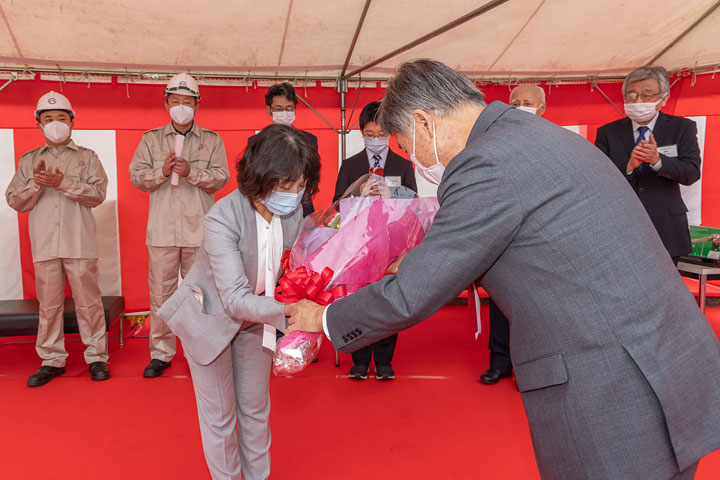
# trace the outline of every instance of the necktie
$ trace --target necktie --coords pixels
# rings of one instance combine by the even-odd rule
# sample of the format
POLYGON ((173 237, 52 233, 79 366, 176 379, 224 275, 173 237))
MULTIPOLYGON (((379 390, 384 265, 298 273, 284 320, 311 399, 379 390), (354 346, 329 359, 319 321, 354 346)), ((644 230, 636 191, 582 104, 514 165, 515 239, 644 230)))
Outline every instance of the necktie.
POLYGON ((372 168, 376 168, 380 166, 380 162, 382 157, 378 154, 374 154, 372 158, 373 162, 372 168))
MULTIPOLYGON (((640 144, 644 139, 645 141, 645 136, 646 132, 650 129, 646 126, 639 126, 637 130, 638 133, 638 137, 635 143, 636 146, 640 144)), ((638 173, 641 173, 644 165, 644 163, 642 163, 637 167, 638 173)))

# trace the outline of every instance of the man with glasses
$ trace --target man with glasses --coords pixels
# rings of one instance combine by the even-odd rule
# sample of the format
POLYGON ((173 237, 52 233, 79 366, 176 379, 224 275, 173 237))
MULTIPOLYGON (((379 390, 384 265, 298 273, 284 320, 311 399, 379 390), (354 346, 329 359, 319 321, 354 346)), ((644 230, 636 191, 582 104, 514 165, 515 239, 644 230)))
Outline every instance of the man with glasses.
MULTIPOLYGON (((385 178, 388 184, 396 186, 403 186, 417 192, 417 187, 412 162, 400 156, 389 148, 389 134, 384 131, 377 122, 377 116, 381 103, 376 101, 368 104, 364 107, 360 115, 360 127, 363 137, 365 148, 357 154, 343 161, 338 176, 333 201, 337 201, 345 192, 349 186, 362 176, 372 172, 385 178)), ((398 336, 396 333, 352 353, 353 364, 349 374, 350 379, 366 380, 370 362, 374 356, 376 375, 377 380, 390 380, 395 378, 395 374, 391 364, 398 336)))
POLYGON ((690 253, 691 247, 686 208, 680 193, 680 185, 691 185, 700 178, 700 151, 697 140, 697 130, 695 121, 659 112, 669 101, 669 76, 664 67, 645 66, 634 70, 625 78, 622 88, 626 117, 598 128, 595 145, 609 157, 625 176, 643 204, 665 247, 676 265, 680 256, 690 253))
MULTIPOLYGON (((272 119, 275 124, 287 125, 292 126, 295 120, 295 116, 298 100, 296 93, 292 85, 287 82, 271 85, 265 96, 266 108, 268 114, 272 119)), ((304 195, 302 203, 304 217, 314 212, 314 206, 309 195, 304 195)), ((318 141, 316 136, 309 132, 301 130, 308 140, 311 146, 318 150, 318 141)), ((247 141, 249 142, 255 137, 253 136, 247 141)))

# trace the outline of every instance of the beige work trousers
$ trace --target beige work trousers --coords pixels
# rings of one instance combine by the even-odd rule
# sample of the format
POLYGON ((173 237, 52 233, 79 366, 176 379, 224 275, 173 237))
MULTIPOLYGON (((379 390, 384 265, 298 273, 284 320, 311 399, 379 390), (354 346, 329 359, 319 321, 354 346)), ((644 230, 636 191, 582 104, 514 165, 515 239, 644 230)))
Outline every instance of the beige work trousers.
POLYGON ((148 246, 149 258, 149 288, 151 321, 149 339, 149 344, 151 359, 156 359, 166 362, 171 361, 176 352, 176 337, 162 320, 157 317, 156 313, 165 301, 176 291, 179 281, 179 274, 184 278, 195 260, 198 252, 198 247, 156 247, 148 246))
POLYGON ((37 296, 39 304, 39 321, 36 345, 36 351, 43 360, 42 366, 64 367, 68 354, 64 346, 64 291, 66 274, 70 284, 74 301, 78 327, 81 339, 86 348, 84 354, 85 361, 89 364, 95 362, 108 362, 106 325, 99 284, 98 259, 61 258, 34 263, 37 296))

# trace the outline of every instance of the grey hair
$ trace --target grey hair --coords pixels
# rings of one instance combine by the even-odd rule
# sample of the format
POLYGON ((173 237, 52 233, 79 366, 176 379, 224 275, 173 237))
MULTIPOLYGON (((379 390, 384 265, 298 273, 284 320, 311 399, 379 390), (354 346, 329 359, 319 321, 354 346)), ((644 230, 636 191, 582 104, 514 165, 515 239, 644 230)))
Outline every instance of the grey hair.
POLYGON ((670 88, 668 71, 664 67, 660 66, 642 66, 631 72, 624 80, 622 87, 622 94, 625 96, 628 85, 639 81, 650 79, 655 79, 658 83, 660 90, 661 97, 663 97, 669 93, 670 88))
POLYGON ((535 84, 531 85, 527 84, 520 84, 522 85, 518 85, 512 89, 510 96, 511 99, 513 94, 517 88, 529 86, 534 87, 540 100, 540 102, 541 106, 546 104, 545 99, 545 92, 543 88, 539 85, 535 84))
POLYGON ((418 109, 444 116, 459 106, 466 104, 485 106, 483 94, 469 78, 440 62, 428 59, 416 59, 402 64, 398 67, 386 90, 379 113, 379 124, 384 131, 390 133, 400 133, 406 136, 410 136, 413 110, 418 109))

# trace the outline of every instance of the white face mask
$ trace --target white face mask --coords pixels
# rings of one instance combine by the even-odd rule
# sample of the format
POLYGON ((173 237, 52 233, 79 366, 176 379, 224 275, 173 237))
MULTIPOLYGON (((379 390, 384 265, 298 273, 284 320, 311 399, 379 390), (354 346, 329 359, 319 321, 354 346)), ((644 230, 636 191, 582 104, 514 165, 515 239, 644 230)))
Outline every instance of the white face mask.
POLYGON ((534 107, 521 106, 517 106, 516 109, 527 112, 534 115, 536 114, 538 109, 534 107))
POLYGON ((51 142, 56 143, 60 143, 64 141, 69 137, 70 133, 70 128, 68 124, 58 121, 53 121, 43 126, 43 131, 46 138, 51 142))
POLYGON ((363 137, 364 143, 367 150, 373 154, 381 154, 388 148, 389 144, 389 137, 372 138, 370 137, 363 137))
POLYGON ((413 116, 413 152, 410 156, 410 158, 416 166, 421 176, 430 183, 435 185, 439 185, 442 179, 445 168, 439 161, 437 152, 434 120, 431 119, 433 127, 433 140, 434 152, 436 160, 436 163, 430 167, 426 167, 419 162, 415 154, 415 120, 413 116))
POLYGON ((637 123, 642 123, 651 120, 657 113, 656 106, 662 101, 664 97, 661 97, 657 102, 641 103, 624 103, 624 109, 626 114, 629 118, 637 123))
POLYGON ((285 125, 289 126, 293 124, 295 120, 295 112, 281 111, 279 112, 272 112, 273 123, 281 125, 285 125))
POLYGON ((189 123, 193 120, 194 114, 194 109, 185 105, 177 105, 170 108, 169 111, 171 117, 174 122, 179 125, 185 125, 189 123))

